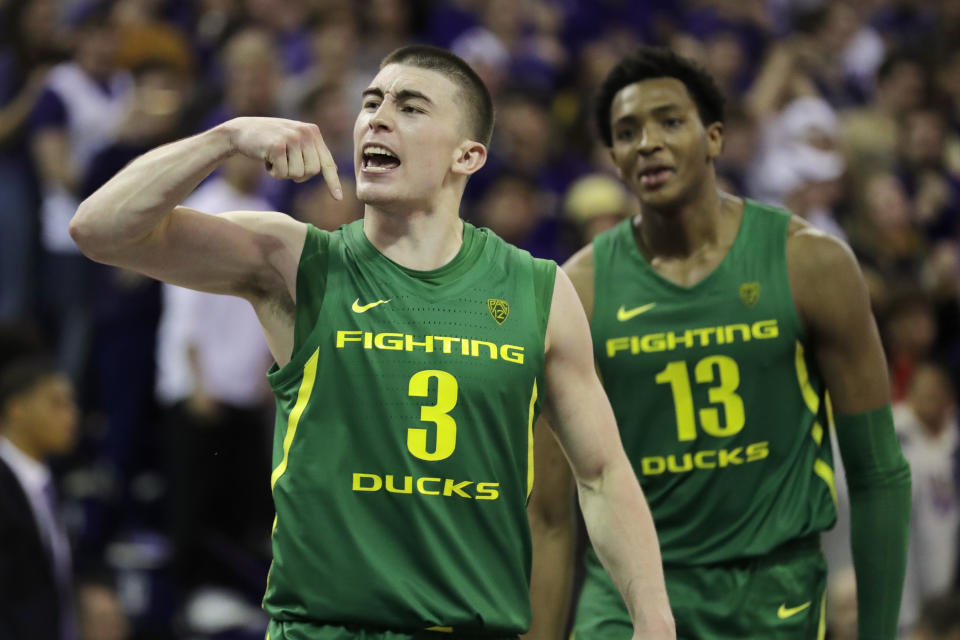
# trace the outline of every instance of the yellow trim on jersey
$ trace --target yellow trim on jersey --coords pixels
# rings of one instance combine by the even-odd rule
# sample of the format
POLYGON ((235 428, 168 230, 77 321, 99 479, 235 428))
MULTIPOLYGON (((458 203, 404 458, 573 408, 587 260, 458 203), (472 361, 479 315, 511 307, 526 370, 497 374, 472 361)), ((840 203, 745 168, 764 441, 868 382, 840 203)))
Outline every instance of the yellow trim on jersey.
POLYGON ((835 481, 834 472, 828 463, 818 458, 814 462, 814 473, 825 481, 828 487, 835 506, 837 505, 838 501, 835 486, 835 481))
POLYGON ((526 496, 528 500, 532 491, 534 480, 534 436, 533 432, 534 426, 534 421, 535 405, 538 395, 537 383, 535 378, 533 386, 529 408, 528 431, 528 463, 527 486, 527 492, 526 496))
POLYGON ((826 611, 826 590, 822 597, 821 608, 818 626, 817 636, 817 640, 824 640, 826 633, 826 619, 825 615, 826 611))
POLYGON ((824 430, 820 423, 815 421, 813 425, 811 435, 815 442, 818 446, 822 443, 824 432, 824 430))
MULTIPOLYGON (((301 417, 310 399, 315 382, 317 365, 319 357, 319 347, 307 361, 304 367, 302 380, 298 392, 297 400, 288 418, 288 424, 283 443, 283 456, 279 465, 271 472, 271 492, 287 469, 290 449, 301 417)), ((270 586, 270 579, 274 563, 271 561, 266 582, 266 592, 270 586)), ((271 533, 271 537, 276 531, 278 519, 276 513, 271 533)))
POLYGON ((303 375, 296 402, 288 418, 288 424, 283 443, 283 456, 281 462, 273 471, 271 475, 271 490, 273 490, 277 482, 287 469, 290 449, 298 427, 299 422, 310 398, 315 381, 319 352, 319 347, 311 356, 304 366, 303 375))
MULTIPOLYGON (((820 406, 820 398, 810 383, 809 375, 804 356, 804 350, 802 344, 797 340, 795 362, 798 381, 804 401, 811 413, 816 417, 820 406)), ((835 506, 838 502, 836 492, 834 471, 828 463, 818 457, 814 462, 814 474, 821 478, 827 484, 835 506)), ((815 420, 811 432, 811 436, 819 448, 822 444, 825 430, 821 424, 815 420)), ((832 414, 828 395, 827 400, 828 415, 832 414)))
POLYGON ((820 403, 820 398, 810 383, 809 374, 805 361, 803 345, 797 340, 796 347, 795 363, 798 381, 802 395, 806 405, 813 414, 817 415, 820 403))
POLYGON ((435 626, 425 629, 428 631, 448 633, 453 633, 453 627, 445 626, 435 626))

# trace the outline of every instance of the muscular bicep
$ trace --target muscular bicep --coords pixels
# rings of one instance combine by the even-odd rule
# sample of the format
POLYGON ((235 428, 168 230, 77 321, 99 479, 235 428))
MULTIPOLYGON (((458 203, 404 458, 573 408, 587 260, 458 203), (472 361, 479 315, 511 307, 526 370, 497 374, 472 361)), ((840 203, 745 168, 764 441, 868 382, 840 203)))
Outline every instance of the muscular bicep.
POLYGON ((612 409, 595 371, 589 326, 582 307, 569 277, 558 269, 548 328, 549 346, 546 363, 547 403, 547 417, 560 445, 568 457, 573 474, 579 483, 589 482, 599 477, 608 463, 623 452, 612 409))
POLYGON ((168 283, 208 292, 254 298, 288 297, 294 302, 297 266, 306 236, 306 225, 280 213, 242 211, 211 215, 183 207, 176 207, 167 218, 144 238, 111 256, 110 262, 145 274, 168 283))
POLYGON ((788 260, 791 284, 798 310, 809 334, 816 362, 831 397, 834 410, 840 413, 856 413, 881 407, 889 403, 889 386, 886 363, 876 323, 870 305, 868 290, 856 260, 850 249, 837 239, 813 231, 804 231, 791 238, 788 244, 788 260))

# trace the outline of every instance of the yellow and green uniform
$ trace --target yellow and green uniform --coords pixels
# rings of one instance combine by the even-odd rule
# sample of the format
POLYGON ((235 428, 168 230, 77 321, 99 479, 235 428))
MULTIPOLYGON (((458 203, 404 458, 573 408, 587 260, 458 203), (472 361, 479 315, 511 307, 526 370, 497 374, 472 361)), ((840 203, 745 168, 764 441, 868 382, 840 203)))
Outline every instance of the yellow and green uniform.
MULTIPOLYGON (((823 385, 812 361, 790 291, 785 259, 789 213, 747 201, 738 235, 720 266, 691 288, 677 285, 658 275, 639 252, 630 220, 594 240, 595 294, 592 329, 598 369, 614 409, 624 445, 650 504, 660 542, 669 591, 680 638, 815 638, 821 630, 825 568, 816 536, 835 522, 835 493, 823 385)), ((630 638, 630 623, 621 600, 593 551, 587 550, 587 580, 577 613, 576 634, 583 639, 630 638)))
POLYGON ((366 239, 361 220, 329 233, 310 227, 298 269, 294 352, 290 363, 267 374, 277 402, 272 484, 277 516, 273 532, 273 562, 264 599, 272 638, 408 637, 434 627, 457 636, 514 637, 528 628, 530 612, 528 595, 531 545, 525 509, 532 482, 532 425, 542 402, 545 334, 556 266, 509 245, 490 232, 465 224, 462 250, 447 266, 427 272, 409 270, 387 259, 366 239))

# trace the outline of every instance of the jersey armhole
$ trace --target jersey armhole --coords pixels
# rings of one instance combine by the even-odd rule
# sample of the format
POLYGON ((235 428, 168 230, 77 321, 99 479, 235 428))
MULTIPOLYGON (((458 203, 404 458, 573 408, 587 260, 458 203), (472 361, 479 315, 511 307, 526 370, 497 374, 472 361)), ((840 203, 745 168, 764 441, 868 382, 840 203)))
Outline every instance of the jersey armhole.
POLYGON ((313 331, 323 303, 327 282, 330 252, 331 234, 308 224, 305 243, 298 266, 296 287, 297 297, 295 316, 293 355, 296 356, 313 331))
POLYGON ((554 261, 543 259, 533 259, 533 271, 534 287, 537 309, 538 327, 541 335, 545 337, 552 303, 552 298, 555 284, 557 265, 554 261))

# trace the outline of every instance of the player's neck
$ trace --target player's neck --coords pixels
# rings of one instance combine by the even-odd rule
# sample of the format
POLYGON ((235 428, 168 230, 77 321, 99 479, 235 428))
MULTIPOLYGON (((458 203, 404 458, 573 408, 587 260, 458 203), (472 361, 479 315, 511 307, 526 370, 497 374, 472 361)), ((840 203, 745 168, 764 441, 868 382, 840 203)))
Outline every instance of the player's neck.
POLYGON ((458 209, 434 210, 417 210, 406 212, 390 212, 368 205, 365 209, 363 224, 366 237, 384 255, 402 266, 419 271, 427 271, 439 268, 450 262, 458 254, 463 242, 463 221, 459 218, 458 209))
POLYGON ((722 215, 726 200, 711 180, 708 185, 686 201, 666 210, 643 206, 637 231, 638 239, 643 252, 656 256, 680 258, 695 255, 722 242, 722 215))

